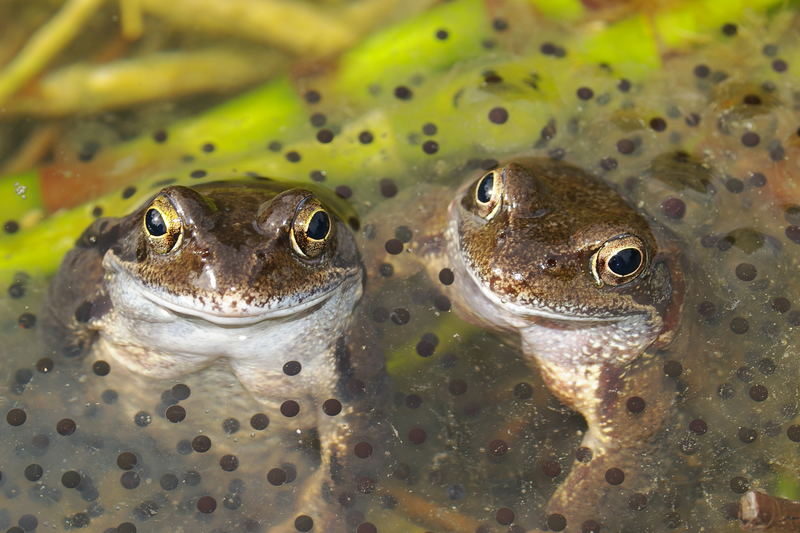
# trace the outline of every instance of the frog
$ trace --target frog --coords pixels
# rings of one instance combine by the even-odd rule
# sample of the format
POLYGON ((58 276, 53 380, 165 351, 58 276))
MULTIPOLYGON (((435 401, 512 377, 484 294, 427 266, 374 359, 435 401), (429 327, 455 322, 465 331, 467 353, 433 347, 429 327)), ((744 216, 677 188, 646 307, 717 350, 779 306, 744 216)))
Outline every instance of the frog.
MULTIPOLYGON (((104 376, 102 386, 83 376, 82 401, 102 404, 110 385, 124 407, 123 418, 131 421, 144 406, 175 423, 170 408, 187 406, 178 417, 193 413, 189 395, 202 401, 197 406, 215 426, 198 419, 192 426, 201 436, 212 436, 193 451, 205 452, 211 445, 230 462, 255 465, 274 464, 317 446, 319 466, 310 474, 300 466, 302 457, 277 470, 275 485, 288 484, 296 475, 297 483, 280 496, 264 495, 262 523, 272 523, 275 532, 288 528, 275 517, 288 507, 298 512, 286 518, 293 528, 298 513, 310 521, 333 509, 322 498, 333 493, 337 475, 349 456, 346 442, 360 414, 347 392, 349 361, 342 339, 363 289, 363 266, 350 229, 316 192, 274 181, 262 179, 209 182, 191 186, 167 185, 127 217, 97 219, 81 235, 52 280, 41 315, 46 344, 54 361, 81 365, 87 375, 104 376), (260 411, 250 422, 258 434, 269 424, 270 436, 220 440, 217 424, 225 415, 260 411)), ((173 435, 166 441, 156 436, 158 453, 169 455, 173 435)), ((180 456, 168 460, 180 465, 180 456)))
MULTIPOLYGON (((655 488, 649 473, 658 440, 675 416, 676 388, 663 373, 662 352, 668 347, 674 351, 683 308, 684 264, 675 235, 630 205, 617 191, 592 174, 568 162, 547 158, 517 157, 462 184, 455 194, 446 188, 430 187, 402 204, 404 212, 417 210, 425 225, 416 229, 404 252, 387 258, 374 249, 365 253, 391 262, 397 276, 410 276, 420 268, 435 282, 458 314, 468 322, 517 339, 524 359, 539 372, 550 392, 566 406, 584 416, 587 427, 570 472, 550 498, 545 511, 555 525, 564 521, 569 531, 592 530, 613 524, 615 503, 609 493, 624 479, 627 489, 645 493, 655 488)), ((378 279, 378 263, 368 259, 370 275, 378 279)))

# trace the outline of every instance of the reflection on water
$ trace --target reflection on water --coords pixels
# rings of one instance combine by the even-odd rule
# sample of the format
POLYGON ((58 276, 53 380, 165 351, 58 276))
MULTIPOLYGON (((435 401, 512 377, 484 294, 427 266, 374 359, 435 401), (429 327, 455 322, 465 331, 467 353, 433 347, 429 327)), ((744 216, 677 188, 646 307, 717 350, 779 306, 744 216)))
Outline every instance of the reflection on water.
MULTIPOLYGON (((123 215, 169 181, 191 183, 252 173, 320 182, 350 201, 362 219, 358 233, 366 264, 375 266, 349 332, 349 361, 370 394, 358 407, 370 423, 353 431, 333 487, 313 504, 297 504, 319 463, 317 434, 248 394, 223 364, 173 380, 147 380, 90 355, 76 360, 49 352, 39 341, 43 262, 8 280, 8 296, 3 298, 3 406, 6 417, 0 436, 3 503, 0 527, 32 530, 149 531, 289 531, 533 531, 739 531, 735 504, 750 488, 798 499, 798 440, 798 268, 800 261, 800 211, 796 180, 798 149, 795 78, 791 74, 799 44, 793 13, 774 15, 770 23, 751 13, 704 32, 705 47, 669 57, 663 69, 644 73, 624 63, 599 68, 573 35, 556 24, 521 15, 519 26, 507 13, 482 14, 474 45, 486 54, 416 76, 408 65, 357 80, 358 92, 331 74, 306 77, 264 94, 298 97, 280 128, 233 139, 234 125, 219 130, 173 127, 133 142, 135 172, 111 165, 114 147, 84 168, 89 190, 113 190, 97 176, 114 167, 116 183, 130 186, 59 220, 72 241, 93 214, 123 215), (463 322, 447 291, 459 290, 446 275, 430 280, 421 272, 408 271, 402 258, 420 236, 437 232, 443 221, 430 217, 422 181, 454 188, 519 153, 566 160, 598 175, 651 219, 674 234, 684 259, 686 294, 678 334, 672 344, 647 356, 663 370, 662 382, 675 390, 676 408, 655 443, 619 467, 630 476, 609 479, 596 520, 573 524, 547 512, 547 501, 577 462, 589 459, 580 445, 586 422, 551 396, 537 371, 522 359, 518 336, 480 330, 463 322), (375 369, 385 360, 388 380, 375 369)), ((55 241, 56 230, 44 224, 40 233, 25 226, 6 247, 15 273, 30 268, 12 259, 55 241)), ((428 36, 435 42, 462 39, 459 23, 435 19, 428 36)), ((628 423, 637 424, 635 404, 628 423)))

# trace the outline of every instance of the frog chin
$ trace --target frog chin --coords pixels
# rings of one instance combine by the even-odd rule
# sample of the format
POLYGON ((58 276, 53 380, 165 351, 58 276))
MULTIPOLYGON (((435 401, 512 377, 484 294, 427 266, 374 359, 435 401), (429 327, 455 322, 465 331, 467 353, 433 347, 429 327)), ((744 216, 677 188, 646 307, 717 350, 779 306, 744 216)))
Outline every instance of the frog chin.
POLYGON ((247 389, 254 391, 274 381, 270 373, 284 375, 281 369, 287 357, 300 362, 304 368, 314 368, 318 358, 326 358, 332 344, 347 324, 347 317, 362 293, 359 276, 354 275, 344 279, 336 288, 292 306, 236 316, 220 316, 185 307, 139 286, 122 277, 109 280, 107 287, 113 309, 98 326, 101 330, 98 352, 116 360, 138 374, 159 378, 170 378, 197 371, 219 360, 226 360, 247 389))
POLYGON ((538 361, 557 366, 575 368, 595 365, 623 367, 633 362, 657 339, 661 324, 655 324, 644 312, 602 322, 578 321, 560 321, 549 318, 531 319, 526 326, 520 329, 525 355, 535 357, 538 361))
POLYGON ((521 335, 524 353, 542 363, 546 362, 557 366, 578 367, 594 364, 624 366, 638 358, 658 337, 663 325, 658 315, 637 312, 616 316, 588 316, 563 314, 547 308, 520 304, 501 300, 496 294, 481 286, 481 297, 473 299, 471 313, 479 313, 484 321, 502 329, 518 331, 521 335))
POLYGON ((627 365, 641 355, 657 338, 662 327, 661 320, 657 315, 642 311, 613 316, 603 315, 597 316, 564 314, 548 308, 503 301, 494 293, 484 288, 484 296, 496 310, 494 316, 506 316, 505 322, 512 325, 521 335, 525 355, 561 366, 581 366, 597 364, 627 365))

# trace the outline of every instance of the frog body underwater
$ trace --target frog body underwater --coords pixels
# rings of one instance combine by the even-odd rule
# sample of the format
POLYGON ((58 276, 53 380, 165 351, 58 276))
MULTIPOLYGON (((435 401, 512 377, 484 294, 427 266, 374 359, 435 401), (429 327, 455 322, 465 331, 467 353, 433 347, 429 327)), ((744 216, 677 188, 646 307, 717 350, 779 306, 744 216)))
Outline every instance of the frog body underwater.
MULTIPOLYGON (((584 415, 589 429, 582 442, 580 456, 548 505, 548 513, 566 516, 568 525, 596 518, 602 501, 602 487, 622 483, 629 465, 629 486, 647 491, 649 482, 635 479, 637 466, 672 413, 676 393, 664 374, 655 351, 669 345, 675 334, 683 300, 683 276, 675 244, 665 233, 660 234, 613 190, 580 169, 564 163, 545 160, 520 160, 489 172, 460 192, 458 201, 451 202, 445 258, 462 286, 455 298, 475 322, 521 333, 523 354, 536 362, 550 390, 564 403, 584 415)), ((604 515, 615 507, 604 501, 604 515)))
POLYGON ((549 390, 562 402, 583 415, 588 426, 572 470, 550 499, 546 512, 557 525, 563 519, 569 531, 612 525, 614 509, 628 507, 627 499, 611 500, 606 489, 624 482, 629 493, 653 490, 655 481, 643 473, 667 420, 674 416, 676 389, 664 374, 657 351, 673 343, 682 309, 684 285, 680 254, 671 234, 652 224, 597 178, 566 162, 544 159, 518 159, 487 173, 461 187, 458 193, 427 191, 417 197, 417 209, 430 214, 403 256, 391 259, 401 275, 421 264, 432 279, 450 278, 442 289, 460 315, 476 325, 521 336, 523 356, 540 370, 549 390))
MULTIPOLYGON (((259 523, 294 522, 299 512, 307 519, 319 518, 322 490, 332 490, 334 465, 340 468, 346 454, 346 440, 362 413, 350 401, 347 389, 349 367, 340 340, 362 291, 362 266, 350 229, 310 191, 265 181, 207 183, 192 187, 168 186, 137 211, 123 218, 99 219, 87 229, 67 256, 51 285, 44 311, 44 331, 55 353, 101 371, 126 407, 125 418, 131 420, 156 405, 156 414, 178 423, 188 411, 169 412, 195 398, 205 415, 191 424, 202 435, 190 441, 195 452, 206 452, 212 441, 197 442, 197 438, 211 435, 216 453, 230 452, 218 460, 226 472, 246 464, 253 478, 260 478, 267 465, 282 466, 268 476, 270 485, 286 485, 297 476, 299 488, 290 486, 279 495, 251 494, 264 501, 259 523), (254 431, 249 438, 229 438, 231 422, 244 414, 264 411, 250 419, 254 431), (318 434, 321 464, 313 475, 303 471, 297 456, 308 455, 318 434), (285 510, 294 508, 295 514, 285 517, 285 510)), ((102 397, 101 386, 87 385, 83 393, 88 400, 102 397)), ((162 451, 170 449, 164 441, 158 441, 162 451)))

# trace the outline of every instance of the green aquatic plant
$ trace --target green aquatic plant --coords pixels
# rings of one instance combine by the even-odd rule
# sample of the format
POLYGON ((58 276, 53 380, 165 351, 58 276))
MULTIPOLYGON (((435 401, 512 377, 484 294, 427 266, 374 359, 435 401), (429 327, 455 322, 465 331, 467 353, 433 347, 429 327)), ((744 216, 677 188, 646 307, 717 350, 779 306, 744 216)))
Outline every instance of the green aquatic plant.
MULTIPOLYGON (((723 10, 716 2, 679 3, 647 14, 634 12, 615 22, 587 22, 565 38, 558 22, 535 17, 525 22, 540 30, 542 39, 559 43, 552 54, 542 54, 537 46, 514 51, 511 33, 503 31, 502 12, 495 17, 480 0, 463 0, 442 5, 379 33, 342 55, 332 73, 296 80, 282 78, 234 98, 198 116, 167 124, 162 131, 101 149, 89 163, 74 156, 29 173, 2 177, 1 184, 10 193, 2 196, 4 213, 21 231, 1 237, 2 270, 11 273, 21 269, 51 273, 59 257, 94 214, 127 212, 153 190, 151 185, 170 180, 189 183, 199 170, 206 178, 223 179, 252 173, 297 181, 324 178, 341 185, 361 184, 366 176, 436 175, 435 159, 483 154, 511 153, 525 149, 548 124, 573 112, 575 87, 585 80, 597 94, 614 88, 621 80, 634 85, 657 73, 666 55, 683 53, 703 42, 727 39, 714 29, 746 12, 773 7, 776 2, 728 3, 723 10), (317 107, 325 110, 325 120, 335 128, 308 124, 317 107), (425 141, 422 125, 435 122, 437 134, 425 141), (64 209, 102 193, 106 195, 71 210, 64 209), (483 73, 503 70, 502 84, 483 73), (488 122, 463 117, 484 117, 501 107, 488 122), (361 132, 368 132, 376 141, 365 143, 361 132), (501 21, 500 29, 492 27, 492 20, 501 21), (568 58, 559 58, 562 50, 569 50, 568 58)), ((582 12, 574 3, 540 3, 547 14, 568 14, 575 21, 582 12)), ((644 123, 657 113, 642 102, 619 119, 632 123, 644 123)), ((523 7, 512 3, 506 8, 519 11, 523 7)))

